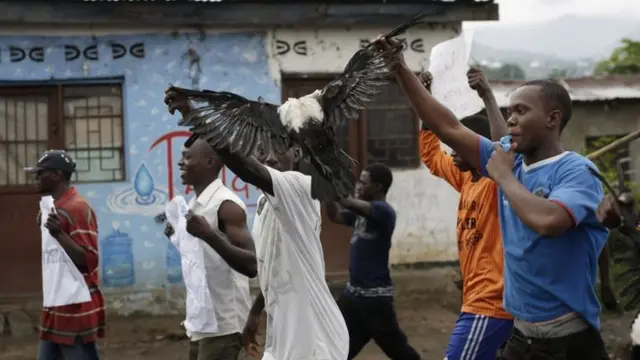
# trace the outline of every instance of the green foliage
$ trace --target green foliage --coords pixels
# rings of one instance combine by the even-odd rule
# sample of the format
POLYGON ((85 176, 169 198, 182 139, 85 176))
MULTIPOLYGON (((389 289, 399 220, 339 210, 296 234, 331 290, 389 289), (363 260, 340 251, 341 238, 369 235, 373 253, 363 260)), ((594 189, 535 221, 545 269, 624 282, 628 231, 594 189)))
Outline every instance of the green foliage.
POLYGON ((553 79, 559 79, 566 78, 574 76, 576 72, 575 69, 560 68, 554 68, 548 76, 548 78, 553 79))
MULTIPOLYGON (((610 276, 614 290, 619 291, 627 284, 619 279, 619 275, 628 269, 628 266, 624 264, 614 264, 613 259, 625 249, 624 243, 622 239, 625 235, 621 234, 618 230, 612 230, 609 235, 608 241, 610 248, 610 261, 610 276)), ((614 187, 617 183, 617 169, 616 165, 619 156, 619 152, 613 151, 612 151, 603 154, 594 161, 603 177, 614 187)), ((596 138, 592 138, 587 141, 586 154, 590 153, 607 145, 618 139, 621 136, 603 136, 596 138)), ((628 182, 626 185, 631 188, 637 199, 639 199, 640 192, 640 188, 636 182, 628 182)), ((618 300, 621 304, 625 304, 629 299, 619 297, 618 300)), ((597 289, 598 296, 600 296, 599 285, 597 289)))
POLYGON ((609 58, 598 63, 595 68, 594 73, 597 75, 632 74, 640 73, 640 41, 636 41, 631 39, 626 38, 621 40, 621 45, 615 49, 613 51, 609 58))
POLYGON ((526 80, 526 74, 523 69, 519 66, 515 64, 504 64, 498 68, 492 68, 488 67, 478 64, 474 64, 471 66, 481 69, 489 81, 490 80, 526 80))
MULTIPOLYGON (((601 173, 610 184, 617 184, 617 172, 616 163, 619 153, 610 151, 601 155, 594 161, 601 173)), ((586 149, 586 155, 605 146, 620 138, 617 136, 601 136, 596 138, 591 138, 587 140, 586 149)))

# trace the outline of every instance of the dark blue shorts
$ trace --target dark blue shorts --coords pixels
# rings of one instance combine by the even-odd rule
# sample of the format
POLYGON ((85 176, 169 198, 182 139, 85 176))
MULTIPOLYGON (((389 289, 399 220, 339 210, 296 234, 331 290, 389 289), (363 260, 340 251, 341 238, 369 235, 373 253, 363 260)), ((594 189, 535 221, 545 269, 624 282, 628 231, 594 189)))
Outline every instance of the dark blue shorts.
POLYGON ((495 360, 499 349, 503 346, 511 334, 513 326, 513 321, 466 313, 461 313, 457 321, 445 353, 445 360, 495 360))

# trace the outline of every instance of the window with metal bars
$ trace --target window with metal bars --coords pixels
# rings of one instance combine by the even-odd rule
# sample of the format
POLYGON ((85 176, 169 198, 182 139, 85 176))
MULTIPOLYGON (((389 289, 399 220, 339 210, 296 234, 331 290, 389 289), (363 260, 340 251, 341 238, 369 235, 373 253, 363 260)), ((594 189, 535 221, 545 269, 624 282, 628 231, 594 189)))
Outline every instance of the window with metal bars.
POLYGON ((403 90, 396 81, 391 81, 374 99, 363 114, 366 118, 368 163, 381 162, 393 168, 414 168, 420 164, 418 145, 418 120, 403 90))
POLYGON ((23 167, 34 165, 40 153, 48 149, 63 148, 73 156, 77 164, 76 172, 71 179, 75 182, 108 182, 125 180, 124 163, 122 88, 120 82, 94 84, 45 84, 15 87, 4 86, 0 88, 0 186, 11 187, 29 185, 34 180, 23 172, 23 167))
MULTIPOLYGON (((420 165, 418 150, 418 120, 399 84, 395 81, 391 81, 361 113, 359 119, 353 119, 348 123, 343 124, 336 129, 341 147, 354 157, 364 166, 371 163, 380 162, 394 168, 414 168, 420 165)), ((310 93, 325 86, 332 78, 313 76, 283 77, 283 102, 289 97, 299 97, 310 93)))

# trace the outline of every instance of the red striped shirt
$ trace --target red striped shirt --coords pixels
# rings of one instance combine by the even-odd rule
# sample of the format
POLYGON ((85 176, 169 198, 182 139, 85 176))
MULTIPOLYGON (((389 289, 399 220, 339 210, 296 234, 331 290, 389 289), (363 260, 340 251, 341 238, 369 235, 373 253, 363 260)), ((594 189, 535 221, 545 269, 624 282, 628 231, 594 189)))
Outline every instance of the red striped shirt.
POLYGON ((68 236, 85 250, 87 267, 78 269, 82 273, 91 293, 91 302, 54 307, 43 308, 40 330, 40 338, 55 343, 73 345, 77 337, 81 337, 85 343, 95 342, 99 338, 103 338, 106 320, 104 298, 98 287, 98 267, 99 261, 97 220, 92 209, 85 199, 78 194, 75 188, 71 188, 55 201, 56 210, 61 220, 61 228, 68 236))

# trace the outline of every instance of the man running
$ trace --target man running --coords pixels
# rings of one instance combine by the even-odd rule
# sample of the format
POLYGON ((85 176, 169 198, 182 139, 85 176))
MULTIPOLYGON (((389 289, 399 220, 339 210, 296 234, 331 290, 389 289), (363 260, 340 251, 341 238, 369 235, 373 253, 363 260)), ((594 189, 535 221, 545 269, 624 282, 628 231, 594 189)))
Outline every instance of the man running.
MULTIPOLYGON (((98 360, 99 356, 96 341, 104 336, 106 321, 104 299, 99 287, 98 268, 99 261, 97 219, 90 205, 70 184, 71 176, 75 172, 76 164, 70 155, 62 150, 49 150, 42 155, 35 167, 24 169, 36 175, 37 185, 41 194, 53 196, 56 211, 50 213, 45 225, 51 235, 56 239, 83 276, 91 294, 91 301, 87 302, 43 309, 40 327, 40 343, 38 353, 38 360, 73 360, 77 359, 98 360)), ((40 224, 40 214, 38 214, 38 224, 40 224)))
POLYGON ((217 322, 217 328, 197 326, 187 321, 184 324, 190 340, 190 360, 236 360, 242 347, 241 335, 251 304, 248 277, 254 278, 257 273, 257 263, 254 245, 246 223, 246 206, 230 189, 226 188, 218 176, 224 165, 217 157, 213 149, 203 140, 197 140, 188 147, 182 148, 182 155, 178 164, 183 184, 192 186, 196 196, 189 203, 190 214, 187 218, 187 231, 208 245, 203 247, 208 289, 212 297, 214 310, 217 322))
MULTIPOLYGON (((545 80, 527 82, 510 94, 508 109, 511 115, 507 123, 512 142, 502 146, 476 134, 460 123, 452 112, 433 98, 400 57, 395 70, 397 78, 422 121, 443 141, 478 169, 482 175, 491 177, 500 187, 498 202, 505 261, 505 284, 504 301, 505 309, 515 317, 514 330, 500 356, 501 359, 608 359, 599 330, 600 305, 594 291, 598 257, 607 239, 608 230, 598 222, 595 214, 596 208, 603 195, 602 185, 588 172, 587 167, 595 168, 594 164, 578 154, 562 150, 560 143, 560 135, 570 118, 572 110, 571 99, 567 91, 556 82, 545 80)), ((389 46, 387 40, 381 38, 376 41, 382 46, 389 46)))
MULTIPOLYGON (((501 241, 498 213, 497 184, 487 177, 482 176, 469 162, 463 160, 455 151, 450 156, 440 149, 440 141, 424 122, 420 134, 420 155, 423 162, 433 175, 445 180, 460 194, 457 222, 457 235, 459 263, 463 282, 462 286, 463 296, 461 313, 452 332, 445 354, 447 360, 495 360, 498 351, 510 336, 513 326, 513 317, 503 309, 503 293, 504 289, 503 272, 503 249, 501 241)), ((462 124, 480 136, 490 139, 491 135, 489 123, 485 116, 473 115, 461 119, 462 124)), ((431 77, 429 73, 425 73, 420 77, 426 89, 430 90, 431 77)))
MULTIPOLYGON (((255 216, 252 234, 258 245, 258 269, 261 292, 254 305, 254 311, 264 305, 267 315, 267 335, 263 360, 346 360, 348 352, 348 332, 343 318, 325 280, 323 251, 320 239, 321 215, 319 202, 311 197, 311 178, 297 171, 302 154, 300 147, 294 146, 281 153, 270 151, 265 155, 265 166, 254 158, 237 155, 226 149, 214 149, 225 165, 245 182, 254 185, 263 191, 267 200, 255 216)), ((177 110, 185 117, 191 110, 191 106, 186 99, 178 97, 170 91, 164 96, 170 112, 177 110)))
POLYGON ((391 170, 385 164, 372 164, 362 172, 356 186, 356 199, 348 198, 339 202, 345 208, 341 211, 335 202, 327 203, 327 215, 331 221, 354 228, 349 253, 349 280, 343 293, 337 302, 346 322, 349 333, 350 342, 348 359, 353 359, 372 338, 388 357, 395 360, 409 360, 420 359, 420 355, 409 345, 406 336, 399 326, 393 304, 393 286, 389 269, 389 254, 393 232, 396 224, 396 212, 386 201, 386 195, 392 183, 393 178, 391 170))

